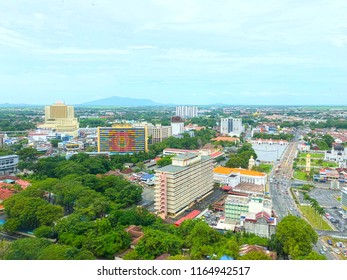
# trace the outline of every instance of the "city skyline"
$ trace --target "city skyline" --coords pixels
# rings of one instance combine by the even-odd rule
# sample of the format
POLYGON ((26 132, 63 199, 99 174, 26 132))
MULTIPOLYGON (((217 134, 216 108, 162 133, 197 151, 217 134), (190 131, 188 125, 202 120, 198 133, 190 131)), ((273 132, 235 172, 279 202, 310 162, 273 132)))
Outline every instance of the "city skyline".
POLYGON ((220 1, 217 5, 211 1, 132 1, 115 3, 109 0, 65 1, 54 3, 39 0, 32 3, 13 1, 3 3, 0 13, 0 103, 52 104, 57 100, 63 100, 67 104, 77 104, 115 96, 148 99, 164 104, 187 105, 203 105, 219 103, 234 105, 347 105, 347 68, 345 64, 347 45, 346 19, 347 5, 345 1, 303 1, 294 6, 291 1, 240 2, 220 1))

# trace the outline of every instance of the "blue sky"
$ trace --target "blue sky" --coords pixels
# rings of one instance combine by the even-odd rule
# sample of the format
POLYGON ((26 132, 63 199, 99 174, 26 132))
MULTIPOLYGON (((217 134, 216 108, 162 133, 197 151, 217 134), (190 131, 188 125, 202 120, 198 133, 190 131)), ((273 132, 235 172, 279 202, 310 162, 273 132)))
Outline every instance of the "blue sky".
POLYGON ((138 1, 86 0, 26 1, 13 0, 0 2, 0 103, 48 104, 61 99, 70 105, 113 96, 148 98, 160 103, 193 104, 208 104, 220 102, 231 104, 272 105, 277 104, 310 105, 327 104, 347 105, 347 0, 307 0, 297 1, 265 0, 219 1, 189 0, 147 0, 138 1))

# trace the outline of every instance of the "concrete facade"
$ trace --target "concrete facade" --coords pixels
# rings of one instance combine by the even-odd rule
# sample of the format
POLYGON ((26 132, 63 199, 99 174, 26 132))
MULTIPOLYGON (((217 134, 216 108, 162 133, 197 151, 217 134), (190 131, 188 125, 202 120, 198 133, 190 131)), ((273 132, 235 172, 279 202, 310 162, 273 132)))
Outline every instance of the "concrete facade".
POLYGON ((163 217, 170 216, 175 216, 186 209, 212 191, 213 187, 213 159, 208 156, 203 156, 195 154, 186 153, 172 158, 172 164, 155 170, 156 179, 155 180, 155 208, 158 214, 163 217))
POLYGON ((45 129, 51 129, 57 132, 59 132, 76 137, 78 136, 79 123, 77 119, 74 115, 74 106, 68 106, 61 102, 57 102, 50 106, 45 106, 45 123, 38 126, 38 128, 45 129))
POLYGON ((242 132, 243 132, 242 119, 232 118, 221 118, 220 131, 221 134, 224 135, 234 136, 234 135, 239 137, 242 132))
POLYGON ((176 106, 176 115, 181 117, 185 117, 189 118, 198 117, 198 108, 195 106, 176 106))
POLYGON ((17 166, 19 162, 19 156, 15 155, 10 155, 8 156, 1 156, 0 159, 0 175, 3 175, 15 173, 17 170, 17 166))

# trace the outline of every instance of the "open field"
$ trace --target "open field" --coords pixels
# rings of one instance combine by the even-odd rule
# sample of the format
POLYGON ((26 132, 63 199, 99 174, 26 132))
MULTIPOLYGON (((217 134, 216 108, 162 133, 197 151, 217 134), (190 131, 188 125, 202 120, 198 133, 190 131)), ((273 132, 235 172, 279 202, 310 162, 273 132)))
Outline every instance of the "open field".
MULTIPOLYGON (((313 153, 309 153, 311 157, 311 159, 313 158, 324 159, 324 154, 313 153)), ((298 156, 300 158, 306 158, 307 154, 308 153, 299 153, 298 156)))
POLYGON ((298 179, 299 180, 306 180, 306 172, 300 171, 295 171, 294 174, 294 178, 298 179))
POLYGON ((269 164, 259 164, 259 167, 263 169, 261 170, 264 170, 265 173, 269 174, 271 171, 273 167, 273 165, 269 164))

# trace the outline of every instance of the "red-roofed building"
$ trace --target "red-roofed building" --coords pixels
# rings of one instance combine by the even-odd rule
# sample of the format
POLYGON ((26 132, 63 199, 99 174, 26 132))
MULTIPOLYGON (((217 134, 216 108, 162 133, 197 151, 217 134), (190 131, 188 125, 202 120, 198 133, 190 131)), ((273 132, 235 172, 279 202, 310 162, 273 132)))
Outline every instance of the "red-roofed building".
POLYGON ((275 217, 271 217, 270 214, 264 211, 260 211, 262 212, 254 213, 248 213, 245 215, 244 226, 246 232, 253 233, 257 235, 262 237, 269 238, 276 232, 276 227, 277 221, 275 217))
POLYGON ((222 185, 221 189, 226 192, 228 192, 232 190, 232 187, 227 185, 223 186, 222 185))
POLYGON ((126 232, 130 234, 132 240, 131 245, 131 247, 133 250, 141 238, 143 238, 144 234, 141 227, 139 226, 132 225, 125 229, 126 232))
POLYGON ((197 217, 197 216, 202 212, 198 210, 194 210, 187 215, 183 217, 177 221, 175 222, 175 226, 180 226, 181 223, 188 219, 193 219, 197 217))
POLYGON ((29 185, 30 187, 31 183, 27 181, 20 179, 18 180, 16 180, 15 183, 21 186, 21 187, 24 191, 29 185))
POLYGON ((216 151, 218 152, 211 153, 210 156, 214 159, 218 159, 224 157, 225 154, 222 152, 216 151))
POLYGON ((0 187, 0 202, 1 202, 11 197, 15 193, 14 190, 12 190, 5 188, 0 187))

